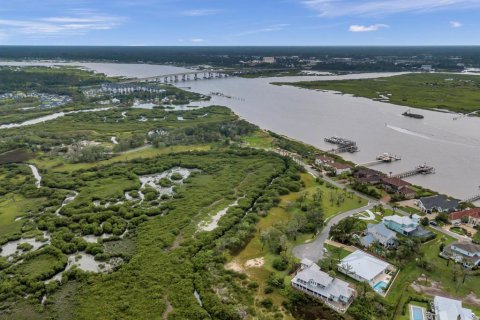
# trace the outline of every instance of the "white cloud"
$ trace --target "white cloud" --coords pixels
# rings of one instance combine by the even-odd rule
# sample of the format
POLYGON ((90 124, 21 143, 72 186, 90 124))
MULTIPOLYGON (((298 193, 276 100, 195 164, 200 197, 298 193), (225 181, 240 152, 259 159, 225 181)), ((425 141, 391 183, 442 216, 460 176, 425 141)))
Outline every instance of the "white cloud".
POLYGON ((464 25, 461 22, 457 21, 450 21, 450 24, 452 28, 460 28, 464 25))
POLYGON ((234 36, 244 36, 254 34, 269 32, 279 31, 284 30, 287 26, 288 28, 289 24, 275 24, 277 25, 273 25, 262 28, 251 30, 239 33, 234 36))
POLYGON ((195 39, 191 39, 190 41, 196 43, 206 42, 205 41, 205 40, 201 38, 193 38, 195 39))
POLYGON ((217 9, 192 9, 194 10, 189 10, 181 12, 181 15, 185 16, 192 17, 206 16, 215 15, 221 12, 221 10, 217 9))
POLYGON ((390 0, 386 1, 382 0, 300 0, 300 2, 309 8, 318 12, 320 16, 345 16, 368 15, 379 15, 392 14, 406 12, 421 12, 444 9, 457 10, 471 8, 480 7, 480 0, 390 0))
POLYGON ((361 25, 352 25, 349 27, 349 31, 352 32, 368 32, 377 31, 382 28, 389 28, 389 25, 383 24, 376 24, 372 25, 367 25, 369 26, 361 25))
POLYGON ((7 30, 9 34, 20 34, 27 35, 31 37, 55 37, 77 35, 82 35, 93 30, 108 30, 119 26, 124 20, 123 18, 104 15, 84 15, 83 14, 74 16, 48 17, 30 20, 0 19, 0 26, 7 30))

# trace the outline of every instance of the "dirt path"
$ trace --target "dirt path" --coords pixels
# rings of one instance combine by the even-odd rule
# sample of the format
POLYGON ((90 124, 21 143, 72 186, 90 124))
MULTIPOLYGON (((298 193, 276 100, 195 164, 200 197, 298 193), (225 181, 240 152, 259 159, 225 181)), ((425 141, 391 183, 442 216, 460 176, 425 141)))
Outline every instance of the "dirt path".
POLYGON ((162 318, 163 320, 167 320, 168 319, 168 315, 173 311, 173 307, 168 299, 168 298, 166 295, 164 298, 166 304, 166 308, 163 314, 162 313, 162 318))
POLYGON ((325 244, 328 244, 335 247, 343 249, 348 251, 353 252, 357 250, 359 250, 355 247, 351 246, 347 246, 341 243, 331 240, 326 239, 325 244))

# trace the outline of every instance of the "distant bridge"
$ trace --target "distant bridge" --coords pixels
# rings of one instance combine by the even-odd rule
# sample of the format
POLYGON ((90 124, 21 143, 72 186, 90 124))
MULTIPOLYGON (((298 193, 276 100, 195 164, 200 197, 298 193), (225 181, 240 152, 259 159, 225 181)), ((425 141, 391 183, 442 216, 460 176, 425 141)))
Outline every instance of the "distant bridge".
POLYGON ((120 81, 119 83, 123 84, 145 82, 170 83, 184 82, 189 81, 203 80, 225 78, 246 74, 267 72, 284 71, 291 71, 292 69, 233 69, 226 70, 220 69, 218 70, 195 70, 183 72, 159 75, 150 77, 129 79, 128 80, 120 81))

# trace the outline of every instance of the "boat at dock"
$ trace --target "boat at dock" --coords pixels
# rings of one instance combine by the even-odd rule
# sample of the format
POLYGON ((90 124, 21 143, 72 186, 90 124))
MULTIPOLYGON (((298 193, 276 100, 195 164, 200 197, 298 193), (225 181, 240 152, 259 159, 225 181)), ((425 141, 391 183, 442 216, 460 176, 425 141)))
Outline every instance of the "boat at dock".
POLYGON ((338 146, 337 149, 334 149, 329 152, 336 153, 341 153, 345 152, 354 153, 359 151, 359 149, 355 142, 350 140, 334 136, 329 138, 325 138, 324 141, 338 146))
POLYGON ((409 117, 417 119, 423 119, 424 117, 423 115, 419 114, 411 113, 410 110, 405 111, 407 112, 402 113, 403 116, 409 117))
POLYGON ((390 162, 402 160, 401 159, 399 156, 390 154, 388 153, 384 153, 378 156, 377 156, 376 160, 388 163, 390 162))

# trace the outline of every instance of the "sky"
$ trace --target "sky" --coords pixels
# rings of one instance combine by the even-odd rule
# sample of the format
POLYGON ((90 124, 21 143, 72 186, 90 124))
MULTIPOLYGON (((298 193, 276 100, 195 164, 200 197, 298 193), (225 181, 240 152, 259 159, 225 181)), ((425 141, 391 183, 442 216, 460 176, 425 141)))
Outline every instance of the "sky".
POLYGON ((419 45, 480 45, 480 0, 258 0, 0 0, 0 45, 78 45, 169 46, 264 45, 419 45))

